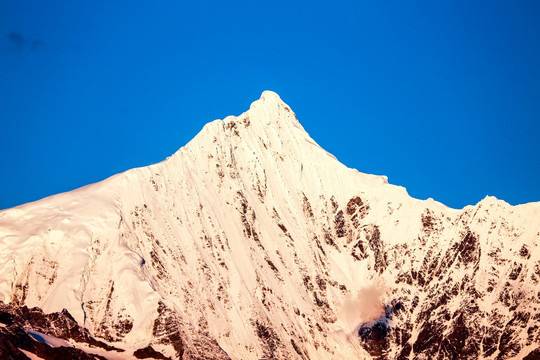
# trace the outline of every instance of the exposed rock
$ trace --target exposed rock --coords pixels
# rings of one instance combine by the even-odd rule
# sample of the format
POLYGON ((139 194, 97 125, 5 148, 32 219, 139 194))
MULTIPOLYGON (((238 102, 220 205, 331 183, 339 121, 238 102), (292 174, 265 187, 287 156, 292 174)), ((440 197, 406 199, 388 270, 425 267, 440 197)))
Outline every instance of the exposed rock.
POLYGON ((68 359, 81 360, 107 360, 103 356, 87 353, 79 348, 64 346, 53 347, 44 342, 40 341, 38 335, 31 335, 29 331, 39 331, 63 339, 69 339, 108 350, 123 351, 123 350, 111 347, 90 337, 85 331, 76 324, 67 312, 44 315, 39 309, 16 308, 0 302, 0 322, 5 325, 0 327, 0 358, 8 360, 29 359, 20 349, 28 351, 46 360, 68 359))
POLYGON ((159 352, 153 349, 153 347, 149 345, 147 347, 139 349, 134 352, 134 356, 139 359, 157 359, 170 360, 170 358, 165 356, 159 352))

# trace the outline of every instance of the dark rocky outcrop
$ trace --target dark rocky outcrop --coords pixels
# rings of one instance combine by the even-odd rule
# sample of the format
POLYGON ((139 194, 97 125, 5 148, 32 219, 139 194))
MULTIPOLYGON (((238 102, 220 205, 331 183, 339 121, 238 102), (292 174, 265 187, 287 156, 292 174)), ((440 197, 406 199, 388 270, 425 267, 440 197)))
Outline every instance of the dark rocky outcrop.
POLYGON ((133 355, 137 358, 140 359, 157 359, 170 360, 170 358, 165 356, 159 352, 154 349, 150 344, 149 346, 136 350, 133 355))
POLYGON ((62 359, 85 360, 107 360, 103 356, 87 353, 82 350, 66 346, 53 347, 40 340, 39 336, 35 334, 31 334, 29 329, 38 329, 45 334, 56 336, 55 334, 63 334, 67 336, 62 339, 90 339, 94 345, 104 345, 99 347, 110 349, 115 349, 84 334, 84 330, 80 328, 76 325, 70 328, 64 326, 72 326, 74 321, 70 314, 65 311, 59 313, 45 314, 38 308, 29 309, 25 307, 17 308, 0 302, 0 337, 0 358, 4 360, 27 360, 28 358, 21 349, 36 355, 46 360, 58 360, 62 359), (50 318, 50 327, 43 327, 50 318))
POLYGON ((100 348, 109 351, 123 352, 125 350, 114 347, 96 339, 89 334, 88 330, 78 325, 69 312, 65 309, 60 312, 46 314, 39 308, 29 308, 25 306, 17 307, 0 302, 0 322, 6 325, 12 325, 33 330, 62 339, 73 340, 74 342, 85 343, 93 347, 100 348))

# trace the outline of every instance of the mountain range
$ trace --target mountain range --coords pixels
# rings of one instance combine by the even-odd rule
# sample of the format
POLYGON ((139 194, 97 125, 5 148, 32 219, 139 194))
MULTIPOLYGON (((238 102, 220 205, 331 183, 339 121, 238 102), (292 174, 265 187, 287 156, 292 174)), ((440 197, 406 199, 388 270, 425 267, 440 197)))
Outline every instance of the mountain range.
POLYGON ((410 197, 405 188, 388 183, 387 177, 365 174, 345 166, 318 145, 305 131, 291 108, 274 93, 267 90, 245 113, 208 123, 195 138, 167 159, 155 165, 129 170, 97 183, 0 212, 0 355, 5 359, 232 359, 540 359, 540 202, 513 206, 489 196, 473 206, 455 210, 433 200, 420 200, 410 197))

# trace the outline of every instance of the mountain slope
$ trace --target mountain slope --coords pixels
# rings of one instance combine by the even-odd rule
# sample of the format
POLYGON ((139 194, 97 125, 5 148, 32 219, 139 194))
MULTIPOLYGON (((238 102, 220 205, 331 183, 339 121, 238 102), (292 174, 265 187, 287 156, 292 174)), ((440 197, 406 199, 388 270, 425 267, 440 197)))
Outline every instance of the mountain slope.
POLYGON ((490 196, 476 205, 456 211, 434 201, 420 201, 409 197, 404 188, 388 184, 385 177, 363 174, 342 164, 317 145, 302 128, 291 109, 273 92, 264 92, 245 114, 208 123, 194 139, 167 160, 148 167, 134 169, 80 189, 0 212, 0 302, 40 307, 47 313, 66 310, 95 337, 130 351, 150 346, 167 356, 185 359, 274 359, 441 358, 522 358, 539 347, 539 333, 540 225, 540 203, 532 203, 513 207, 490 196))

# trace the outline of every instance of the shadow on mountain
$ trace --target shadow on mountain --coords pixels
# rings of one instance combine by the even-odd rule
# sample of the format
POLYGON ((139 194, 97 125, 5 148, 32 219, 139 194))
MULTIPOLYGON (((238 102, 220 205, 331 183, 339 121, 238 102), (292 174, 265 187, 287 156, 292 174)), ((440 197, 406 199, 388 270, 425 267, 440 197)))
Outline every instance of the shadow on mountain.
POLYGON ((402 302, 396 301, 392 301, 390 304, 386 305, 384 314, 376 320, 362 324, 358 330, 358 334, 362 347, 367 351, 376 359, 386 359, 386 354, 390 344, 389 339, 391 332, 394 331, 391 327, 391 321, 394 315, 400 312, 404 309, 402 302))

